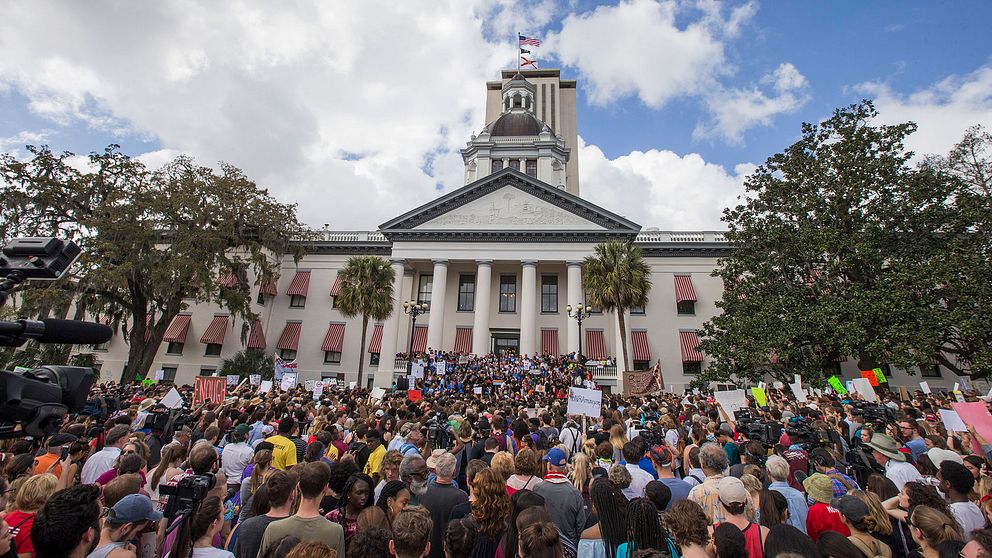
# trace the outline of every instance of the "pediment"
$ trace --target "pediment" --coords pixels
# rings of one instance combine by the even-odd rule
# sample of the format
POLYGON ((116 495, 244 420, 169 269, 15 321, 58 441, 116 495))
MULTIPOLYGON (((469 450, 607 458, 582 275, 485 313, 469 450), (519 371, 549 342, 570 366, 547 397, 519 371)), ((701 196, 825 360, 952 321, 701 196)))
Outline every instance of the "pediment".
POLYGON ((504 169, 439 198, 380 226, 382 233, 390 239, 410 238, 451 240, 460 238, 472 240, 516 238, 530 240, 552 237, 580 240, 634 236, 641 229, 638 225, 573 195, 512 169, 504 169))

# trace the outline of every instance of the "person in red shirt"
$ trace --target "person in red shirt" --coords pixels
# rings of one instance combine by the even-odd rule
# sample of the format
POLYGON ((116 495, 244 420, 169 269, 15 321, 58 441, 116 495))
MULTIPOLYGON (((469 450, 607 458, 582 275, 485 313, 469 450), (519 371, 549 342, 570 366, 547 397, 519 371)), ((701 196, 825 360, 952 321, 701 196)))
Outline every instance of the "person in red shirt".
POLYGON ((816 473, 806 479, 803 484, 809 497, 815 502, 809 509, 806 522, 807 534, 814 542, 818 540, 821 534, 826 531, 835 531, 848 538, 851 534, 839 511, 829 505, 833 496, 832 479, 824 474, 816 473))

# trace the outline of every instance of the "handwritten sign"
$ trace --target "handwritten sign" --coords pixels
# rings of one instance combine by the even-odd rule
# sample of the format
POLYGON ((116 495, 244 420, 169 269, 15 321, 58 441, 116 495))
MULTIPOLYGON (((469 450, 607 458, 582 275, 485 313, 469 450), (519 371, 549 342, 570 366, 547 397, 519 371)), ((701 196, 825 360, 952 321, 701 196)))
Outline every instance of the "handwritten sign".
POLYGON ((423 397, 421 390, 407 390, 407 396, 408 400, 412 402, 418 402, 422 401, 423 397))
POLYGON ((290 390, 295 388, 297 384, 298 374, 294 371, 292 372, 285 372, 282 377, 280 388, 285 391, 290 390))
POLYGON ((828 380, 829 385, 834 389, 834 391, 841 395, 846 395, 847 391, 842 382, 835 376, 831 376, 828 380))
POLYGON ((752 395, 754 398, 757 406, 762 407, 767 407, 767 397, 764 388, 756 387, 751 389, 752 395))
POLYGON ((874 372, 879 383, 887 383, 887 379, 882 369, 883 368, 874 368, 873 371, 874 372))
POLYGON ((227 380, 223 377, 205 376, 197 376, 194 381, 194 386, 193 405, 195 406, 208 401, 212 403, 223 403, 226 395, 227 380))
POLYGON ((600 416, 602 409, 602 391, 596 390, 572 387, 569 392, 567 408, 567 414, 586 416, 595 418, 600 416))
POLYGON ((871 386, 876 387, 880 384, 879 383, 874 371, 872 369, 867 371, 861 371, 861 375, 863 379, 865 379, 869 382, 871 386))
POLYGON ((251 374, 253 375, 249 375, 249 381, 250 385, 255 386, 256 386, 260 385, 261 381, 261 375, 257 374, 251 374))
POLYGON ((237 375, 230 375, 226 376, 228 386, 235 386, 239 383, 240 379, 241 378, 237 375))

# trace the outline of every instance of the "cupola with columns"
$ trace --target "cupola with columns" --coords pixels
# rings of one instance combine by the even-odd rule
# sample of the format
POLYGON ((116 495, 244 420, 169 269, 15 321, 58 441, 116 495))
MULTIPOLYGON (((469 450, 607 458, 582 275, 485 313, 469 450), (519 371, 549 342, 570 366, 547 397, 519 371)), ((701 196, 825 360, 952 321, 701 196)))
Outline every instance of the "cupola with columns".
POLYGON ((465 184, 471 183, 503 168, 510 167, 560 189, 566 189, 566 177, 565 166, 569 159, 570 149, 566 146, 564 138, 557 134, 536 116, 536 87, 518 73, 502 85, 502 113, 477 135, 473 134, 462 153, 465 166, 465 184))

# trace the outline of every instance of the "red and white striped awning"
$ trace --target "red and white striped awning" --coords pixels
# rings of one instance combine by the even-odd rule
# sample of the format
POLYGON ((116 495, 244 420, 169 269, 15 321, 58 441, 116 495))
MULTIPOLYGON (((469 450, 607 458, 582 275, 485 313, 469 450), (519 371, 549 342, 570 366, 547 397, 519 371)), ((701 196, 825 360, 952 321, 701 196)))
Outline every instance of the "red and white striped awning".
POLYGON ((383 324, 376 324, 374 327, 368 349, 368 353, 381 353, 381 345, 383 333, 383 324))
POLYGON ((297 271, 288 288, 286 294, 290 296, 301 296, 306 297, 308 292, 310 277, 310 271, 297 271))
POLYGON ((427 326, 415 326, 413 333, 412 349, 414 353, 422 352, 426 352, 428 328, 427 326))
POLYGON ((191 315, 185 314, 180 314, 174 318, 164 333, 163 341, 173 343, 185 343, 188 333, 191 321, 191 315))
POLYGON ((691 301, 695 302, 697 299, 691 279, 691 276, 687 275, 674 275, 675 288, 676 302, 691 301))
POLYGON ((229 271, 220 276, 218 283, 221 287, 228 288, 235 288, 238 284, 238 278, 233 272, 229 271))
POLYGON ((228 323, 228 316, 215 316, 201 337, 200 343, 207 344, 223 344, 228 323))
POLYGON ((333 297, 337 297, 339 295, 342 279, 341 275, 339 273, 336 277, 334 282, 330 290, 329 296, 333 297))
POLYGON ((264 331, 260 320, 256 320, 251 328, 248 339, 247 347, 253 349, 266 349, 266 341, 264 335, 264 331))
POLYGON ((473 327, 458 327, 457 326, 453 351, 457 353, 471 353, 473 340, 473 327))
POLYGON ((345 324, 335 323, 330 324, 320 349, 325 352, 342 352, 343 346, 343 341, 345 330, 345 324))
POLYGON ((585 356, 594 360, 599 360, 603 359, 607 356, 606 354, 604 338, 602 330, 586 330, 586 343, 584 349, 585 356))
POLYGON ((631 335, 633 351, 633 361, 651 361, 651 355, 648 342, 647 331, 632 331, 631 335))
POLYGON ((697 349, 700 342, 697 332, 693 331, 680 331, 680 341, 681 353, 683 362, 702 362, 704 359, 702 353, 697 349))
POLYGON ((559 351, 558 330, 556 329, 541 329, 541 349, 543 354, 548 355, 556 356, 560 355, 559 351))
POLYGON ((302 326, 302 322, 287 322, 276 346, 277 349, 293 350, 295 351, 298 349, 302 326))
POLYGON ((261 293, 265 295, 272 296, 277 296, 277 282, 274 278, 270 280, 260 288, 261 293))

